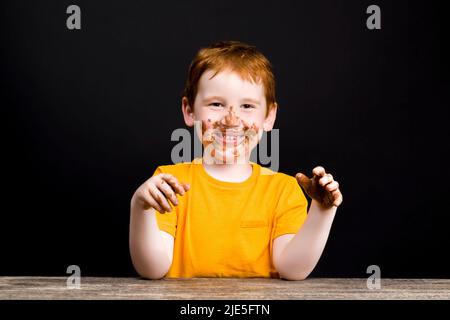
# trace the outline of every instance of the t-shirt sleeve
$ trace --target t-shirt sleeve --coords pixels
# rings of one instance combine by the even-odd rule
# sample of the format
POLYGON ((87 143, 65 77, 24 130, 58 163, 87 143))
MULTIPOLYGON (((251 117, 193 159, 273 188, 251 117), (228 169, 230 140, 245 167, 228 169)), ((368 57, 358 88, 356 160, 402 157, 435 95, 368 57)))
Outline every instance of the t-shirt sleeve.
MULTIPOLYGON (((157 210, 155 209, 156 213, 156 217, 158 224, 159 229, 168 233, 175 237, 176 232, 177 220, 177 210, 172 210, 172 212, 161 213, 157 210)), ((152 176, 152 177, 159 174, 164 173, 165 173, 161 167, 157 167, 152 176)))
POLYGON ((286 182, 276 207, 274 221, 273 239, 284 234, 296 234, 307 218, 307 210, 308 202, 301 188, 294 177, 289 176, 286 182))

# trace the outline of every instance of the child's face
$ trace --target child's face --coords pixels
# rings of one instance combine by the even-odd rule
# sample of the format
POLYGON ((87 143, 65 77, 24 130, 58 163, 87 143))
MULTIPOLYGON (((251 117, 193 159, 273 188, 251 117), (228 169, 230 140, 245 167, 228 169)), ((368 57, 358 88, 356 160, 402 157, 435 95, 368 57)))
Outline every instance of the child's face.
POLYGON ((191 107, 187 105, 187 100, 183 97, 183 111, 187 125, 191 126, 198 120, 198 129, 203 129, 196 131, 205 148, 205 155, 210 156, 214 161, 218 160, 222 163, 243 163, 249 160, 251 151, 258 143, 264 130, 268 131, 272 129, 276 114, 276 107, 272 109, 266 117, 267 108, 263 84, 261 83, 256 84, 244 80, 236 73, 228 70, 220 72, 212 78, 214 71, 208 69, 201 77, 198 84, 198 89, 193 112, 191 107))

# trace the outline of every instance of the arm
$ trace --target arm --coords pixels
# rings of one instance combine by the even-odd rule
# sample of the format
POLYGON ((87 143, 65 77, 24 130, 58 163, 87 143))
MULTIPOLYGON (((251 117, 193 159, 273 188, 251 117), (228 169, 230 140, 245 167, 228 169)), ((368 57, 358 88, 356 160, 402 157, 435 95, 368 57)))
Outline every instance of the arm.
POLYGON ((189 190, 190 186, 187 184, 180 184, 175 176, 168 174, 158 174, 149 179, 138 188, 131 199, 130 210, 130 224, 129 245, 132 262, 136 270, 142 277, 152 279, 159 279, 164 277, 170 269, 173 259, 174 237, 170 234, 159 229, 158 222, 156 216, 156 210, 163 213, 172 211, 169 201, 175 206, 179 204, 176 194, 183 195, 189 190))
POLYGON ((173 236, 159 229, 156 218, 156 211, 152 207, 148 210, 140 210, 134 206, 132 200, 130 216, 130 236, 129 240, 130 252, 133 266, 141 277, 151 279, 159 279, 164 277, 172 265, 174 239, 173 236))
POLYGON ((273 261, 274 265, 281 277, 290 280, 305 280, 315 267, 321 256, 327 241, 328 237, 336 212, 338 206, 342 203, 343 199, 338 182, 333 180, 333 176, 326 173, 324 168, 319 166, 313 169, 313 178, 310 179, 303 174, 299 173, 295 176, 299 184, 313 200, 312 200, 308 216, 300 230, 295 234, 288 234, 277 237, 274 241, 273 246, 273 261))
POLYGON ((274 241, 273 250, 274 254, 273 258, 275 267, 282 278, 289 280, 301 280, 306 279, 308 275, 312 272, 320 258, 326 244, 331 227, 337 208, 333 207, 329 209, 324 209, 314 200, 313 200, 306 220, 301 229, 295 234, 288 234, 277 237, 274 241))

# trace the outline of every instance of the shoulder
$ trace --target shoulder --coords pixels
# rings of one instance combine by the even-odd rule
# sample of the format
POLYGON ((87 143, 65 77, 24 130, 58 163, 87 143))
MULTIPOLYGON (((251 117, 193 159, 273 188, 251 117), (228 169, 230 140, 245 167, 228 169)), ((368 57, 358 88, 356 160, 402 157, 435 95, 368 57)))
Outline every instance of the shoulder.
POLYGON ((303 192, 295 177, 283 172, 276 172, 270 169, 260 166, 260 175, 259 182, 264 190, 266 195, 271 194, 278 198, 283 198, 290 197, 298 195, 302 198, 304 198, 303 192))
POLYGON ((157 174, 166 173, 171 174, 178 178, 183 179, 188 176, 190 170, 193 164, 193 162, 182 162, 180 163, 163 165, 159 165, 156 169, 153 175, 157 174))
POLYGON ((260 175, 267 179, 271 180, 271 182, 282 185, 295 185, 298 183, 297 182, 296 178, 292 176, 282 172, 276 172, 268 168, 258 165, 260 169, 260 175))

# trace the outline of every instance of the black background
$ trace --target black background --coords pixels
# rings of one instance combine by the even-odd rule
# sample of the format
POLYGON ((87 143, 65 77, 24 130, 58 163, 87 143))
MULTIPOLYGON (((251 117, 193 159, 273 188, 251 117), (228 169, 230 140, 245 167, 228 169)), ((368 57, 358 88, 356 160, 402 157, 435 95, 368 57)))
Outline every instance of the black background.
POLYGON ((277 98, 280 106, 275 127, 280 129, 280 171, 292 175, 300 171, 308 174, 317 165, 323 165, 340 184, 345 200, 338 211, 326 249, 312 276, 365 277, 367 265, 380 265, 382 277, 449 277, 448 248, 449 181, 448 166, 448 51, 443 47, 449 36, 444 33, 445 11, 441 3, 428 1, 66 1, 1 1, 2 58, 1 62, 2 178, 0 231, 0 275, 65 275, 67 265, 79 264, 83 276, 135 276, 128 250, 129 201, 135 189, 150 176, 158 165, 171 164, 170 153, 175 143, 169 139, 173 129, 184 127, 181 110, 181 97, 188 66, 198 49, 219 40, 240 40, 257 46, 273 64, 277 85, 277 98), (71 3, 81 6, 82 30, 66 29, 66 9, 71 3), (368 30, 366 9, 371 3, 381 6, 382 30, 368 30))

